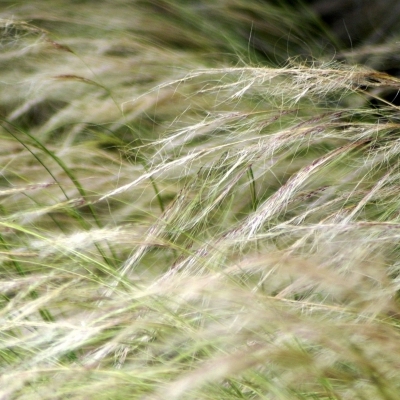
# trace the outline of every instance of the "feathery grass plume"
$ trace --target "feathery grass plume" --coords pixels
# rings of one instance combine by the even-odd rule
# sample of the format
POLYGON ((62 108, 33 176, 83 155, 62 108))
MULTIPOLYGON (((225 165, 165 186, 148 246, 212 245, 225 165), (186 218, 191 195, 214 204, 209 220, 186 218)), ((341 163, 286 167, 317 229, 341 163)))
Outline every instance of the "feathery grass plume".
POLYGON ((1 116, 0 263, 0 399, 322 399, 397 399, 400 386, 398 374, 399 344, 399 171, 400 149, 398 107, 383 97, 382 92, 399 90, 400 80, 384 73, 331 60, 308 60, 326 35, 304 7, 304 27, 296 23, 296 10, 283 3, 254 1, 189 2, 175 1, 51 2, 41 0, 30 6, 24 2, 4 2, 11 6, 2 13, 0 112, 1 116), (267 60, 251 52, 250 48, 265 52, 267 60), (291 36, 282 36, 282 31, 293 27, 291 36), (254 37, 247 39, 253 22, 254 37))

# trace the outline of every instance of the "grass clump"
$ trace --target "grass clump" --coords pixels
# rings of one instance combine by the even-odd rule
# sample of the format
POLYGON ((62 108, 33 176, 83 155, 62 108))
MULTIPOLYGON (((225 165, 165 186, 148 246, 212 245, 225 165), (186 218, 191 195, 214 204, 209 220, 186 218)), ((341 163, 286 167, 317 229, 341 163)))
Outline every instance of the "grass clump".
POLYGON ((295 25, 296 9, 271 2, 200 2, 196 6, 177 1, 126 2, 121 0, 94 7, 91 1, 77 3, 37 1, 34 6, 13 2, 2 14, 2 88, 0 96, 1 130, 0 250, 1 270, 0 399, 397 399, 400 383, 397 372, 399 353, 399 155, 400 151, 398 107, 383 95, 399 88, 400 80, 388 74, 321 56, 319 61, 309 58, 330 35, 304 7, 303 26, 295 25), (284 38, 286 50, 276 45, 284 27, 293 27, 293 35, 284 38), (266 26, 261 23, 266 16, 272 22, 266 26), (249 34, 253 21, 254 37, 249 34))

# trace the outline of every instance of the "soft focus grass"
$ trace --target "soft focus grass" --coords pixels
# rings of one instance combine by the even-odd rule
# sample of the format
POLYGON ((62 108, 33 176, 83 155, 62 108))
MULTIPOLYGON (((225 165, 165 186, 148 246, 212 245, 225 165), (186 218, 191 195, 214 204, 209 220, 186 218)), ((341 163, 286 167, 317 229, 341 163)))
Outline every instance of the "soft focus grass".
POLYGON ((333 36, 306 7, 295 9, 275 2, 243 1, 197 2, 155 1, 45 2, 3 2, 1 26, 0 157, 1 162, 0 245, 1 274, 0 399, 397 399, 400 388, 398 373, 400 354, 399 315, 400 149, 398 107, 381 97, 382 92, 399 89, 400 80, 361 66, 335 62, 329 50, 336 45, 333 36))

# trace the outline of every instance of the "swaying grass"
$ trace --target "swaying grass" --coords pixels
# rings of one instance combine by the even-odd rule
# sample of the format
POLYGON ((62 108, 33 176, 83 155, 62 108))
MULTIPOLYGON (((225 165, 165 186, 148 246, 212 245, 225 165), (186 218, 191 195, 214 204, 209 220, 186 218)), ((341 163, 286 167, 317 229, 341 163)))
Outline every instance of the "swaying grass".
POLYGON ((30 5, 14 2, 2 13, 0 117, 1 121, 0 257, 1 267, 0 399, 152 399, 398 399, 400 346, 399 264, 400 212, 400 145, 398 107, 380 97, 386 90, 399 90, 400 79, 359 66, 351 66, 321 57, 321 61, 310 60, 327 35, 306 8, 300 25, 294 24, 300 11, 271 2, 245 1, 198 2, 196 7, 179 1, 50 2, 42 0, 30 5), (247 27, 259 31, 252 44, 247 27), (290 28, 292 35, 283 36, 282 32, 290 28), (251 52, 261 49, 267 57, 251 52), (380 105, 372 109, 371 100, 380 105))

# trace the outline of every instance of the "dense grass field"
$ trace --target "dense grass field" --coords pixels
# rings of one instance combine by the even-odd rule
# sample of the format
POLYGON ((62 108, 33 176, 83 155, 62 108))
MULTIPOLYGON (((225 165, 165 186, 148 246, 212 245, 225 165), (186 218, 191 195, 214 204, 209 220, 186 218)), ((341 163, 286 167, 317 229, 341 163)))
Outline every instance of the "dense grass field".
POLYGON ((1 42, 0 127, 0 400, 89 399, 103 400, 238 399, 398 400, 400 391, 400 117, 396 100, 400 79, 385 72, 393 69, 400 40, 394 33, 385 41, 364 45, 361 40, 350 49, 306 3, 251 0, 189 2, 181 0, 23 1, 0 1, 1 42))

